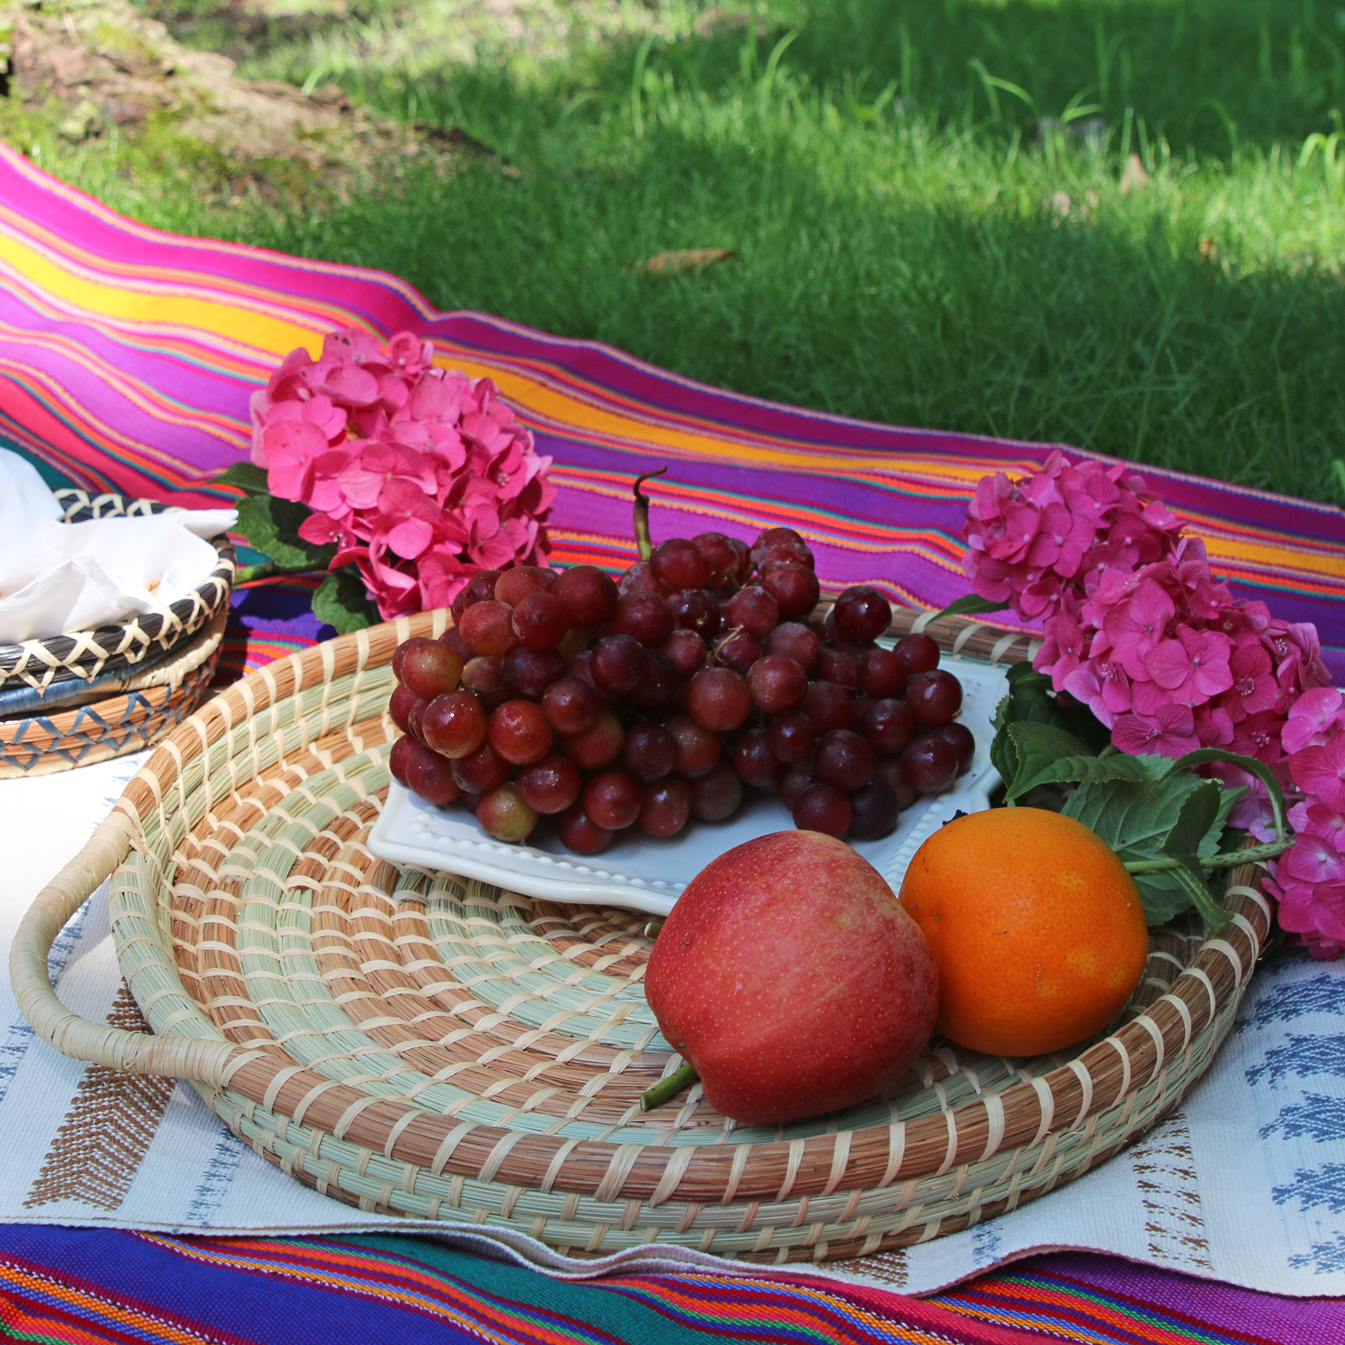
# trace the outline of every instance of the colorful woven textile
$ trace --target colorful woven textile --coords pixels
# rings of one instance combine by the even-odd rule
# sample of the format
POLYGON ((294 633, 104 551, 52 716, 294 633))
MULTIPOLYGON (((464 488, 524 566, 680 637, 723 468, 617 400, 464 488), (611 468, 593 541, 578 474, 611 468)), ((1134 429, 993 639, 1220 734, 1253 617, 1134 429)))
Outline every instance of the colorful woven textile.
POLYGON ((1334 1300, 1283 1300, 1091 1256, 1042 1256, 925 1301, 827 1282, 684 1276, 613 1276, 595 1281, 559 1281, 413 1237, 275 1239, 186 1237, 0 1225, 0 1338, 100 1345, 127 1342, 227 1341, 239 1345, 356 1345, 413 1339, 426 1345, 487 1341, 497 1345, 686 1345, 707 1339, 833 1345, 1012 1345, 1044 1336, 1097 1345, 1339 1345, 1345 1342, 1345 1309, 1334 1300))
MULTIPOLYGON (((248 394, 288 350, 302 344, 315 351, 326 330, 353 324, 385 334, 407 328, 434 339, 444 360, 474 376, 491 376, 551 456, 560 493, 552 520, 558 560, 620 564, 631 556, 629 486, 633 474, 666 463, 669 473, 650 487, 656 538, 720 526, 747 536, 769 523, 790 522, 806 535, 828 584, 874 582, 902 601, 938 607, 965 592, 958 534, 973 483, 988 470, 1024 468, 1044 457, 1044 446, 874 425, 771 404, 698 385, 596 344, 555 338, 479 314, 438 315, 407 285, 387 275, 158 233, 121 218, 0 146, 0 432, 83 486, 188 502, 217 498, 210 479, 246 451, 248 394)), ((1345 516, 1337 509, 1153 470, 1153 486, 1206 539, 1218 568, 1245 592, 1266 596, 1286 620, 1316 620, 1334 666, 1345 677, 1345 516)))

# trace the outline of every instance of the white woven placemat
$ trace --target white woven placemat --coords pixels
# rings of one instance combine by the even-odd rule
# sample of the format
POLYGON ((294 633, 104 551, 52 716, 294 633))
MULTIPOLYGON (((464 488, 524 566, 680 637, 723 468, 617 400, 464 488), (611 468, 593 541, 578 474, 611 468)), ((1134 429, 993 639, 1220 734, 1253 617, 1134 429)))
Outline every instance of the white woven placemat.
MULTIPOLYGON (((1258 971, 1232 1038, 1176 1115, 1095 1172, 998 1220, 903 1251, 828 1266, 792 1268, 794 1273, 834 1274, 906 1293, 926 1293, 1034 1251, 1064 1248, 1094 1250, 1255 1289, 1291 1295, 1345 1294, 1345 964, 1321 964, 1291 955, 1258 971)), ((5 978, 0 993, 0 1220, 219 1234, 416 1230, 558 1274, 589 1276, 617 1265, 763 1272, 688 1250, 645 1248, 597 1262, 571 1261, 524 1237, 478 1225, 462 1229, 364 1214, 294 1183, 232 1136, 186 1085, 88 1068, 59 1056, 34 1036, 18 1012, 5 978)), ((35 892, 78 850, 142 759, 131 757, 37 779, 0 781, 0 939, 5 947, 35 892)), ((96 1021, 134 1014, 119 976, 108 927, 104 892, 78 913, 53 950, 50 968, 69 1007, 96 1021)))

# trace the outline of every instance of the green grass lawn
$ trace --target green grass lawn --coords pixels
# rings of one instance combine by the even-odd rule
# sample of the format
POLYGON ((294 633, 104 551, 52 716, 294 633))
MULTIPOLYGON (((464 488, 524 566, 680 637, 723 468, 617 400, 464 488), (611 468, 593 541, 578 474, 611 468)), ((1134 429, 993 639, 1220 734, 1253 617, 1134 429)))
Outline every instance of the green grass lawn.
MULTIPOLYGON (((580 7, 540 0, 513 27, 470 5, 408 0, 246 51, 243 73, 314 83, 337 79, 355 99, 392 117, 461 128, 504 155, 516 173, 486 159, 445 178, 415 171, 337 206, 245 200, 232 209, 204 207, 162 157, 44 145, 46 165, 148 223, 393 270, 442 307, 483 309, 564 335, 597 338, 694 377, 769 398, 884 421, 1056 442, 1345 504, 1345 132, 1345 6, 1292 0, 762 0, 752 15, 637 4, 580 7), (734 259, 695 274, 649 277, 638 263, 660 251, 731 247, 734 259)), ((229 37, 217 22, 198 33, 218 45, 229 37)))

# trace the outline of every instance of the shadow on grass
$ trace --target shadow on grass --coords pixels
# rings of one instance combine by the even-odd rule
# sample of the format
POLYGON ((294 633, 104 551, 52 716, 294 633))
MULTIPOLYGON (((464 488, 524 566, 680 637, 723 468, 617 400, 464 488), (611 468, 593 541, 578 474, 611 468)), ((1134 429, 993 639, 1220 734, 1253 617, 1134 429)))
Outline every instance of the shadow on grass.
MULTIPOLYGON (((1028 439, 1043 439, 1338 503, 1330 462, 1339 455, 1345 391, 1338 374, 1345 315, 1338 279, 1303 267, 1239 277, 1201 253, 1199 226, 1159 211, 1138 215, 1114 188, 1092 208, 1077 199, 1064 219, 1046 203, 960 199, 952 188, 880 180, 785 146, 715 143, 658 125, 638 145, 593 163, 580 154, 530 157, 518 181, 483 166, 447 183, 426 183, 397 200, 361 201, 320 219, 272 221, 272 232, 251 242, 392 270, 418 287, 437 307, 481 309, 567 336, 602 340, 681 373, 754 395, 874 420, 1028 439), (698 275, 654 278, 637 271, 639 261, 671 247, 733 246, 738 258, 698 275)), ((984 188, 971 171, 972 196, 984 188)))

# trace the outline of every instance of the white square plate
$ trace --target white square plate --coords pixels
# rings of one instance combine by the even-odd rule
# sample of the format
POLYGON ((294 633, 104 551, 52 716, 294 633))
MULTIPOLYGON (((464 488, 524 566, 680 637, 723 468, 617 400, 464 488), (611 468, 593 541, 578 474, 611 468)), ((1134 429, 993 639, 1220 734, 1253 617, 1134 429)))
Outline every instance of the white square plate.
MULTIPOLYGON (((371 832, 367 847, 375 855, 401 866, 445 871, 486 881, 525 895, 562 902, 626 907, 656 915, 667 915, 687 883, 709 862, 732 847, 763 835, 793 827, 789 812, 778 799, 755 794, 731 819, 715 824, 693 821, 677 836, 659 841, 630 828, 600 855, 585 857, 567 851, 550 827, 537 845, 515 845, 491 839, 464 808, 440 809, 421 800, 394 780, 386 803, 371 832)), ((992 715, 1008 686, 1002 669, 953 658, 940 663, 958 676, 965 694, 960 719, 972 732, 977 744, 972 766, 948 793, 921 798, 901 814, 896 831, 881 840, 851 843, 897 890, 909 859, 928 836, 957 812, 983 811, 1000 778, 989 761, 992 715)))

